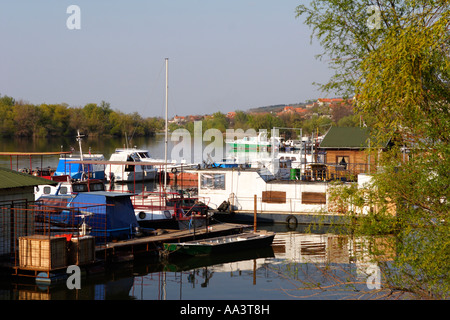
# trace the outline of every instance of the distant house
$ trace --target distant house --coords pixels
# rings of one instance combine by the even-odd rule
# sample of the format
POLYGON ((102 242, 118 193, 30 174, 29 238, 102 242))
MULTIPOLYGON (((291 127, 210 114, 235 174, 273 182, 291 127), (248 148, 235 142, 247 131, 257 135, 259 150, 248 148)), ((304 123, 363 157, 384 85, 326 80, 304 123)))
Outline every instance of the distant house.
POLYGON ((290 106, 286 106, 285 108, 284 106, 283 112, 286 113, 291 113, 295 112, 295 111, 294 107, 290 106))
POLYGON ((228 112, 226 117, 230 119, 232 119, 236 116, 236 112, 228 112))
POLYGON ((303 116, 309 111, 306 109, 301 107, 285 106, 281 111, 276 113, 277 116, 280 116, 288 114, 298 114, 303 116))
POLYGON ((185 117, 183 116, 177 116, 177 115, 172 119, 173 120, 169 122, 174 123, 178 125, 179 125, 185 122, 185 117))
POLYGON ((332 167, 334 166, 337 171, 346 171, 351 174, 366 173, 372 172, 376 170, 378 152, 380 152, 388 147, 388 142, 383 143, 376 154, 369 155, 367 151, 369 147, 375 146, 375 142, 370 140, 370 129, 365 127, 364 128, 356 127, 331 127, 323 139, 319 146, 320 150, 325 152, 325 163, 332 167))
POLYGON ((188 121, 194 122, 195 121, 199 121, 203 119, 203 116, 197 115, 190 115, 187 117, 188 121))

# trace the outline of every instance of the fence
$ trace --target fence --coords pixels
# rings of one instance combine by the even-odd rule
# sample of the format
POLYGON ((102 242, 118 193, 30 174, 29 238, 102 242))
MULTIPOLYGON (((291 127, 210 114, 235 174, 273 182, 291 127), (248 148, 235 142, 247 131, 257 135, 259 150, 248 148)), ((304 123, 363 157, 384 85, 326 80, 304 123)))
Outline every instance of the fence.
POLYGON ((75 247, 76 251, 72 251, 72 263, 77 264, 96 259, 91 255, 95 253, 94 246, 98 243, 106 243, 108 236, 106 209, 107 205, 76 203, 69 207, 61 201, 56 201, 50 202, 24 202, 13 201, 0 203, 0 259, 2 265, 18 267, 32 267, 37 270, 43 269, 47 271, 59 266, 64 265, 71 259, 70 252, 65 252, 69 244, 75 247), (79 255, 81 247, 86 246, 86 240, 91 250, 88 258, 79 255), (75 241, 69 242, 72 238, 75 241), (86 234, 91 235, 86 238, 86 234))
POLYGON ((360 163, 349 163, 344 165, 333 163, 309 163, 306 165, 302 165, 296 168, 292 168, 290 174, 290 179, 293 180, 316 181, 333 181, 337 180, 346 181, 357 181, 358 174, 363 173, 367 173, 375 171, 373 165, 371 169, 368 164, 360 163))

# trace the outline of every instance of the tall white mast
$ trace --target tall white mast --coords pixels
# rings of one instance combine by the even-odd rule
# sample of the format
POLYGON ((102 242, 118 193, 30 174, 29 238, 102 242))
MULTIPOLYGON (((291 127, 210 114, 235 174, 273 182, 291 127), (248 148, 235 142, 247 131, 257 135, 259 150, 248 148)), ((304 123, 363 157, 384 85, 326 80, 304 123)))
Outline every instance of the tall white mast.
POLYGON ((165 159, 164 180, 164 190, 166 189, 167 181, 167 163, 168 143, 168 58, 165 58, 166 72, 166 83, 165 104, 165 159))
MULTIPOLYGON (((79 144, 80 154, 80 159, 81 161, 85 160, 83 158, 82 146, 81 141, 82 141, 82 137, 84 137, 84 134, 83 136, 81 135, 80 134, 79 130, 77 130, 77 135, 76 140, 77 140, 79 144)), ((84 164, 82 164, 82 169, 84 174, 85 167, 84 169, 84 164)))

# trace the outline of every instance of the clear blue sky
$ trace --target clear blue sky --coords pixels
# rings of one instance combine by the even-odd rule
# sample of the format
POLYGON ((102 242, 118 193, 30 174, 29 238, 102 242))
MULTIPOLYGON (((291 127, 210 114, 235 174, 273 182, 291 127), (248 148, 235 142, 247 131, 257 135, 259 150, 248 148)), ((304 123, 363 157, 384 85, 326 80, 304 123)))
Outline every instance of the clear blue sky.
POLYGON ((312 82, 326 82, 332 73, 325 63, 313 57, 322 51, 316 41, 310 42, 311 31, 295 15, 295 9, 303 0, 131 0, 127 1, 107 0, 0 0, 0 93, 35 104, 48 103, 66 103, 71 106, 83 106, 88 103, 110 102, 112 108, 126 113, 137 112, 145 116, 164 116, 164 86, 165 82, 164 59, 169 57, 169 115, 208 114, 218 111, 225 112, 275 104, 290 104, 324 96, 312 82), (65 23, 71 14, 66 13, 67 7, 72 4, 80 6, 81 30, 69 30, 65 23))

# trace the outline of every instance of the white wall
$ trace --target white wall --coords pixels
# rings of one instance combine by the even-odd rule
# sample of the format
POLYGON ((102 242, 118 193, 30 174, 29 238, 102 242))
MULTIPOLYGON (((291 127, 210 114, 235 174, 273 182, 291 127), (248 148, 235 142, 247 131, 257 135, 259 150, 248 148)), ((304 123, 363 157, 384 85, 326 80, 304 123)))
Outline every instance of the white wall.
POLYGON ((257 170, 226 170, 215 169, 211 170, 203 170, 199 171, 199 183, 198 188, 199 192, 199 196, 210 199, 209 206, 216 209, 223 201, 230 201, 230 203, 235 205, 237 210, 250 211, 254 211, 254 195, 257 194, 258 207, 258 211, 285 212, 317 212, 326 210, 327 205, 318 205, 302 204, 301 201, 302 192, 314 192, 327 193, 327 183, 322 183, 318 182, 310 183, 295 182, 275 183, 267 182, 258 174, 257 170), (201 174, 225 174, 225 190, 201 189, 201 174), (261 203, 262 191, 282 191, 286 192, 286 203, 282 204, 278 203, 261 203))

